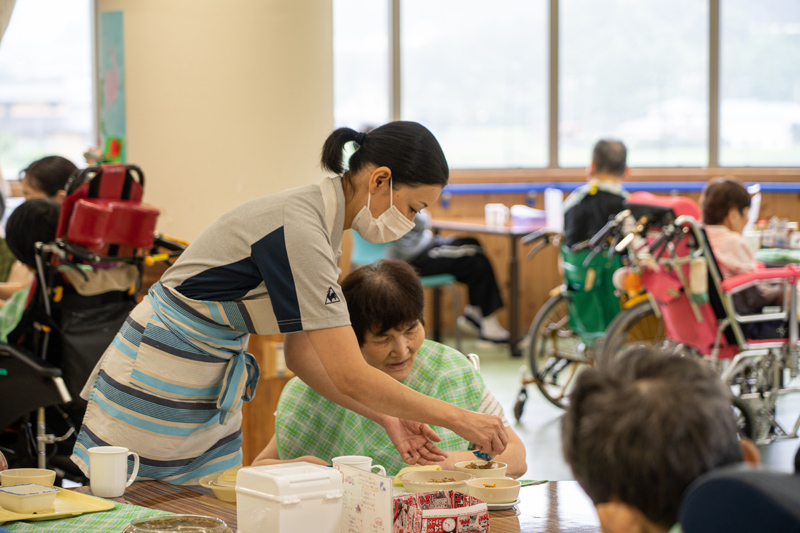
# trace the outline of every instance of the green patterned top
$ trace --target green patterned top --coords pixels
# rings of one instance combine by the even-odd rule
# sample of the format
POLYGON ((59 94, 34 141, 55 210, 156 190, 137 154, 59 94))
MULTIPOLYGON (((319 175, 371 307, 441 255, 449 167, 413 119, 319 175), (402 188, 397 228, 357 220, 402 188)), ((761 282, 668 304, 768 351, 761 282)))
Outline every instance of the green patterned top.
POLYGON ((29 286, 14 292, 11 296, 0 309, 0 343, 8 343, 8 336, 18 325, 26 308, 27 301, 31 286, 29 286))
MULTIPOLYGON (((289 459, 309 454, 326 460, 343 455, 363 455, 372 457, 375 464, 384 466, 388 475, 394 475, 406 465, 381 426, 322 397, 297 378, 293 378, 285 387, 280 398, 276 415, 276 437, 280 459, 289 459)), ((478 411, 485 385, 482 378, 463 354, 441 344, 426 340, 419 349, 413 369, 403 384, 416 391, 472 411, 478 411)), ((443 440, 438 444, 444 451, 467 451, 469 443, 447 428, 433 427, 443 440)))
POLYGON ((5 238, 0 238, 0 282, 7 282, 12 267, 16 259, 8 247, 5 238))

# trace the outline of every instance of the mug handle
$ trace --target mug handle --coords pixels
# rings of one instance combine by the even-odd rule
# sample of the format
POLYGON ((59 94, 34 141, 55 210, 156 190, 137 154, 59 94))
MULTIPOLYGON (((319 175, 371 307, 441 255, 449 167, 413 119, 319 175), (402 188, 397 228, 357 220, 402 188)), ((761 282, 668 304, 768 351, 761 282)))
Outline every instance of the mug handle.
POLYGON ((370 470, 372 471, 374 469, 379 469, 379 473, 383 476, 386 476, 386 472, 384 467, 380 465, 373 465, 370 470))
POLYGON ((125 486, 128 487, 134 482, 138 474, 139 464, 140 459, 138 455, 134 452, 128 452, 128 456, 134 456, 134 466, 133 471, 130 477, 125 486))

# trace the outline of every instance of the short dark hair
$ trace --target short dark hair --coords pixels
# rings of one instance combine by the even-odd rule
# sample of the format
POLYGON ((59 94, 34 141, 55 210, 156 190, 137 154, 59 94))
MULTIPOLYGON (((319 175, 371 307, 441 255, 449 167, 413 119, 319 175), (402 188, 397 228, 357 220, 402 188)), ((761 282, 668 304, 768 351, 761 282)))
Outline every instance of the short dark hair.
POLYGON ((742 461, 743 457, 731 407, 730 394, 712 367, 703 360, 690 356, 682 357, 653 348, 639 348, 621 354, 607 365, 586 370, 578 376, 562 425, 562 445, 564 456, 579 483, 596 505, 617 499, 640 510, 652 522, 669 529, 676 522, 683 492, 700 475, 715 468, 742 461))
POLYGON ((364 344, 367 331, 380 335, 391 329, 405 327, 416 321, 422 321, 424 314, 424 294, 422 285, 416 272, 409 264, 401 260, 388 259, 363 266, 351 272, 342 282, 342 291, 347 302, 351 322, 360 346, 364 344))
POLYGON ((597 142, 593 150, 593 161, 596 173, 609 174, 617 176, 622 176, 627 168, 627 150, 625 146, 621 141, 604 139, 597 142))
POLYGON ((388 167, 392 172, 393 186, 447 185, 449 177, 449 168, 439 142, 427 128, 415 122, 395 121, 383 125, 366 133, 360 133, 350 128, 340 128, 331 133, 324 143, 321 160, 324 169, 349 179, 350 173, 355 173, 370 164, 388 167), (358 143, 358 149, 350 156, 349 161, 344 161, 344 146, 351 141, 358 143))
POLYGON ((49 197, 55 197, 60 190, 65 190, 68 181, 77 170, 77 166, 67 159, 60 156, 47 156, 31 163, 27 168, 23 170, 24 174, 35 188, 42 191, 49 197))
POLYGON ((745 208, 750 207, 751 197, 744 185, 735 178, 726 177, 712 179, 706 186, 701 196, 701 200, 703 216, 703 223, 711 225, 717 225, 722 223, 733 207, 743 214, 745 208))
POLYGON ((9 249, 20 262, 32 268, 36 267, 34 246, 36 242, 50 243, 55 239, 60 211, 60 204, 50 198, 40 198, 24 202, 10 214, 6 227, 6 241, 9 249))

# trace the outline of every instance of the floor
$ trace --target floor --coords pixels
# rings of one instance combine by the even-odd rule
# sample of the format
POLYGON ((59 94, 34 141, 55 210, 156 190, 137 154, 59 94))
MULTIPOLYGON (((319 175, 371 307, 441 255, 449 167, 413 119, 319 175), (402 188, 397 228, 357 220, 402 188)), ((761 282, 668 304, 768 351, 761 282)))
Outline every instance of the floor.
MULTIPOLYGON (((526 364, 525 358, 511 358, 507 347, 470 339, 463 339, 463 352, 479 354, 481 362, 481 372, 489 388, 505 408, 507 417, 525 445, 527 453, 528 471, 524 477, 530 479, 567 480, 574 479, 569 468, 562 458, 560 446, 560 422, 563 411, 549 403, 534 385, 528 385, 528 396, 520 422, 515 422, 513 410, 520 387, 520 367, 526 364)), ((794 456, 800 446, 800 439, 787 439, 760 447, 762 465, 772 470, 790 472, 794 471, 794 456)), ((778 405, 778 422, 790 431, 800 411, 800 392, 780 397, 778 405)))

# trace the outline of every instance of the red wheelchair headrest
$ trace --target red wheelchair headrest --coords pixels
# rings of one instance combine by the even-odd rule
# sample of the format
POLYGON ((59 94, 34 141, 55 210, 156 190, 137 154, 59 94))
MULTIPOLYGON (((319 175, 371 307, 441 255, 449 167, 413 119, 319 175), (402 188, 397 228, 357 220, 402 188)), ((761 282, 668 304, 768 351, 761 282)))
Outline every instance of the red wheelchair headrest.
POLYGON ((136 248, 150 248, 153 244, 153 234, 159 213, 158 209, 141 203, 143 192, 143 175, 138 167, 119 164, 110 164, 95 168, 84 169, 77 177, 80 185, 65 198, 62 204, 56 238, 65 239, 76 244, 95 249, 108 245, 130 246, 136 248))

